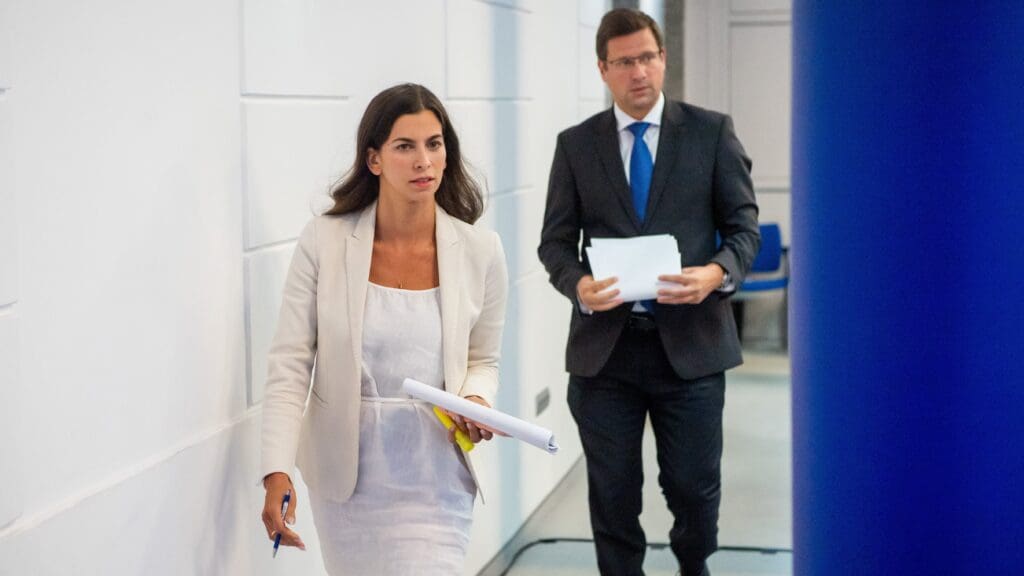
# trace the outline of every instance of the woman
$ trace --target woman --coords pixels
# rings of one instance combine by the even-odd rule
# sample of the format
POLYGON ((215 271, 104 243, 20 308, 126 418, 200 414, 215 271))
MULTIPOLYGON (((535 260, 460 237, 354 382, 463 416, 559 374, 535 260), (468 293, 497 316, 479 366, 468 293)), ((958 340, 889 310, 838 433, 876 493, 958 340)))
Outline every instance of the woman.
MULTIPOLYGON (((292 489, 291 472, 296 462, 307 485, 326 567, 330 574, 461 574, 477 484, 469 459, 455 445, 427 406, 402 394, 401 383, 407 376, 489 407, 498 386, 498 360, 507 294, 507 271, 499 236, 471 225, 482 212, 482 193, 463 165, 458 139, 440 101, 425 87, 405 83, 383 91, 370 102, 358 128, 355 165, 332 193, 335 206, 309 223, 299 238, 285 285, 278 327, 268 358, 268 377, 263 405, 262 458, 266 496, 263 518, 270 539, 281 533, 281 545, 305 548, 300 538, 281 521, 280 509, 285 492, 292 489)), ((491 438, 491 432, 468 420, 456 421, 474 442, 491 438)), ((287 521, 294 523, 294 490, 287 521)))

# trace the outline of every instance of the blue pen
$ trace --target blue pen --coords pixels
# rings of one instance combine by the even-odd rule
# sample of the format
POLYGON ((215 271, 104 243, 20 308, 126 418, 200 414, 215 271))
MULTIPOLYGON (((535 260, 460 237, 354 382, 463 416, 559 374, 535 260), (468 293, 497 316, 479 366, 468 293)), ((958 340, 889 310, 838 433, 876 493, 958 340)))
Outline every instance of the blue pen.
MULTIPOLYGON (((286 491, 283 499, 281 515, 283 520, 284 519, 288 509, 290 500, 290 489, 286 491)), ((278 551, 279 546, 281 539, 282 535, 279 531, 275 538, 273 549, 273 553, 272 557, 275 558, 278 551)))

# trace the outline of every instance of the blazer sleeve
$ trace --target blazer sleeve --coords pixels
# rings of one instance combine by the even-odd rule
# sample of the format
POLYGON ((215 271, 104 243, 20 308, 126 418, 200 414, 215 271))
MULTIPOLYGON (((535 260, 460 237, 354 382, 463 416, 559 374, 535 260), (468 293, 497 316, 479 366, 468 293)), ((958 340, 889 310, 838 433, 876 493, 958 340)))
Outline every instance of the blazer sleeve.
POLYGON ((590 273, 584 266, 580 259, 581 210, 579 194, 576 181, 567 154, 564 134, 558 138, 550 175, 546 205, 538 255, 546 270, 554 287, 576 305, 577 301, 577 284, 582 277, 590 273))
POLYGON ((727 270, 736 286, 742 283, 760 247, 760 235, 758 223, 758 209, 755 198, 750 171, 752 164, 736 135, 731 117, 723 116, 716 148, 713 187, 714 217, 722 242, 718 251, 711 260, 727 270))
POLYGON ((508 274, 504 250, 499 235, 491 232, 492 248, 486 272, 484 303, 480 314, 470 331, 469 342, 467 376, 458 394, 462 397, 478 395, 492 406, 495 404, 499 380, 499 363, 508 292, 508 274))
POLYGON ((292 478, 298 447, 302 418, 309 389, 317 348, 317 289, 318 267, 316 240, 316 222, 314 218, 302 231, 293 255, 285 284, 276 332, 268 354, 268 371, 263 404, 261 451, 261 479, 272 472, 284 472, 292 478))

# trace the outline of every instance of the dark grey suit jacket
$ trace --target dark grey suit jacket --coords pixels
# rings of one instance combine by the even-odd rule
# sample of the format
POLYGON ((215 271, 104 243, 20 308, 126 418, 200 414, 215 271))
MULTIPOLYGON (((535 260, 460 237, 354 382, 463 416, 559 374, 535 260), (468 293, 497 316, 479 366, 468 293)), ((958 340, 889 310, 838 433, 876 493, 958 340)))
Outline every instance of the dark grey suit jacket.
MULTIPOLYGON (((609 311, 583 315, 578 308, 576 286, 581 277, 591 273, 585 252, 580 251, 580 234, 586 247, 592 237, 625 237, 667 233, 677 238, 682 267, 704 265, 713 262, 720 264, 737 284, 742 282, 759 248, 758 213, 750 173, 751 163, 735 134, 730 117, 683 103, 666 100, 645 222, 641 224, 634 208, 620 153, 615 116, 610 108, 559 134, 551 172, 539 256, 549 274, 551 283, 575 304, 567 348, 567 371, 586 378, 599 374, 629 318, 631 305, 625 304, 609 311), (716 249, 716 230, 721 238, 721 246, 716 249)), ((742 363, 741 349, 727 295, 715 291, 700 305, 656 305, 655 316, 661 339, 674 370, 681 378, 692 379, 719 372, 742 363)))

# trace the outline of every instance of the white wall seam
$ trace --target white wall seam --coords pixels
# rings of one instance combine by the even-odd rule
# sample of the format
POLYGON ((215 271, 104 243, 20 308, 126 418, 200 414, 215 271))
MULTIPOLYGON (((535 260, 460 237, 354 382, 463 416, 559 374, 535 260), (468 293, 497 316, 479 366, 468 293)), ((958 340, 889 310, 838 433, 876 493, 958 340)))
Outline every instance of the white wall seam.
POLYGON ((113 488, 157 466, 190 449, 198 446, 219 434, 243 423, 261 413, 261 407, 255 407, 247 410, 227 423, 204 430, 183 441, 113 473, 101 480, 61 500, 32 513, 23 516, 0 531, 0 540, 4 539, 35 528, 49 520, 73 508, 82 502, 113 488))

